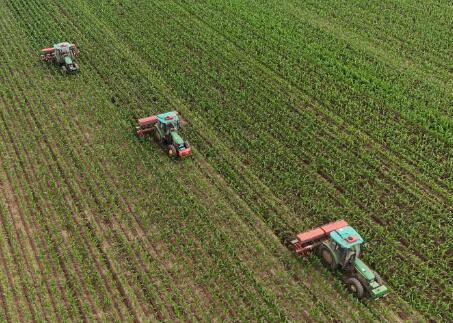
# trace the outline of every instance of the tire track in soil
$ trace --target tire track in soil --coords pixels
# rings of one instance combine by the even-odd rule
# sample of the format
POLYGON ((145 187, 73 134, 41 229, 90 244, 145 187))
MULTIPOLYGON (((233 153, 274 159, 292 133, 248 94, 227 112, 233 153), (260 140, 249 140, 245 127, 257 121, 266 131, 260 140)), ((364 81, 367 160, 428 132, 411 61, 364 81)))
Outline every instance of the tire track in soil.
MULTIPOLYGON (((71 281, 68 271, 61 257, 57 257, 61 268, 63 271, 66 281, 71 292, 71 294, 75 295, 78 301, 77 305, 80 317, 82 318, 84 322, 89 322, 83 312, 81 303, 74 286, 71 281)), ((20 172, 14 167, 17 178, 20 178, 18 173, 22 173, 25 177, 29 188, 34 188, 35 186, 29 175, 27 171, 20 172)), ((32 195, 38 209, 39 213, 45 217, 46 216, 44 211, 41 207, 38 200, 36 193, 32 190, 32 195)), ((52 242, 52 246, 56 246, 59 244, 54 239, 49 228, 48 224, 45 224, 46 231, 52 242)), ((23 170, 27 169, 24 164, 24 163, 20 157, 17 147, 14 147, 14 150, 20 165, 23 170)), ((76 262, 72 262, 75 269, 80 273, 80 271, 76 262)), ((36 179, 36 172, 33 166, 30 166, 33 174, 36 179)), ((29 156, 27 156, 29 166, 34 164, 30 163, 29 156)), ((2 114, 2 120, 6 126, 5 120, 2 114)), ((58 254, 58 250, 54 249, 55 254, 58 254)), ((48 207, 51 205, 47 205, 47 210, 52 209, 48 207)), ((57 273, 54 271, 55 275, 57 273)), ((10 130, 7 131, 10 133, 10 130)), ((43 244, 45 245, 45 241, 43 244)))
MULTIPOLYGON (((18 88, 23 92, 21 92, 23 95, 25 99, 25 101, 29 109, 32 109, 33 104, 30 103, 27 98, 26 98, 24 93, 19 85, 17 85, 17 89, 18 88)), ((88 297, 88 299, 93 310, 94 309, 96 308, 90 297, 88 297)), ((77 268, 79 268, 77 264, 76 266, 76 262, 74 262, 74 265, 76 269, 79 273, 78 272, 79 276, 84 276, 80 274, 80 269, 77 268)), ((55 176, 54 179, 55 183, 61 183, 57 180, 58 176, 57 175, 57 179, 55 176)), ((102 276, 103 274, 103 273, 98 266, 98 271, 102 276)), ((67 205, 70 205, 70 200, 69 200, 66 198, 67 205)), ((33 115, 33 118, 36 123, 36 116, 33 115)), ((36 127, 33 127, 29 122, 29 125, 32 129, 36 127)), ((85 295, 89 295, 88 294, 85 289, 85 295)), ((51 165, 48 165, 49 169, 53 169, 49 166, 51 165)), ((41 134, 44 135, 42 132, 41 130, 41 134)), ((61 184, 58 185, 61 187, 61 184)), ((95 259, 94 255, 93 258, 94 259, 95 259)), ((78 294, 73 294, 76 295, 78 294)))
MULTIPOLYGON (((22 321, 24 320, 20 308, 18 301, 18 298, 15 289, 13 285, 13 280, 6 261, 4 256, 3 249, 0 244, 0 262, 2 265, 5 271, 7 277, 9 288, 9 290, 12 294, 13 302, 16 308, 16 312, 19 316, 19 320, 22 321)), ((7 318, 7 322, 11 322, 11 318, 9 316, 7 304, 6 297, 0 285, 0 290, 1 294, 2 304, 4 308, 4 312, 7 318)), ((0 212, 3 207, 4 206, 0 205, 0 212)))
MULTIPOLYGON (((39 258, 39 254, 37 250, 36 246, 33 241, 33 236, 28 225, 27 224, 24 219, 24 215, 21 210, 20 206, 20 202, 14 196, 13 192, 4 188, 3 192, 6 201, 9 212, 12 217, 12 222, 16 224, 17 216, 19 216, 22 224, 22 228, 19 228, 14 224, 14 227, 16 231, 16 237, 19 241, 23 241, 22 240, 18 233, 21 229, 25 230, 30 246, 32 249, 32 253, 37 264, 41 278, 39 281, 45 282, 47 292, 49 296, 49 299, 53 308, 53 312, 57 315, 57 320, 61 321, 58 311, 47 280, 43 277, 44 270, 43 266, 39 258)), ((46 308, 42 302, 42 299, 39 295, 39 302, 41 306, 45 320, 48 321, 49 319, 46 308)), ((22 243, 20 243, 24 256, 26 263, 26 268, 33 268, 28 261, 27 258, 25 248, 22 243)), ((39 286, 38 281, 36 277, 33 273, 32 269, 29 269, 32 275, 32 279, 35 286, 39 286)), ((7 173, 8 182, 11 184, 11 179, 7 173)))
MULTIPOLYGON (((109 269, 111 269, 112 268, 108 258, 106 258, 106 253, 102 254, 103 261, 104 261, 109 269)), ((52 157, 54 160, 55 162, 55 154, 52 152, 52 148, 49 144, 46 138, 44 140, 51 151, 52 157)), ((29 106, 31 114, 32 114, 34 119, 36 120, 35 116, 36 117, 31 109, 31 107, 29 106)), ((40 125, 37 125, 41 132, 42 134, 42 131, 40 125)), ((98 268, 98 272, 102 275, 102 271, 98 268)), ((120 289, 120 293, 124 293, 124 289, 121 291, 120 289)), ((62 169, 59 167, 60 172, 62 172, 62 169)), ((126 304, 128 301, 129 300, 125 300, 126 304)), ((118 284, 118 281, 115 282, 118 284)), ((124 296, 123 294, 123 298, 125 298, 124 296)))
POLYGON ((130 207, 129 205, 129 209, 130 211, 130 207))
MULTIPOLYGON (((34 103, 30 103, 23 93, 26 104, 30 113, 40 134, 40 137, 49 150, 51 158, 56 165, 61 176, 54 176, 56 183, 62 183, 55 179, 59 177, 62 179, 69 191, 70 197, 65 198, 67 205, 71 205, 71 200, 74 201, 79 214, 84 214, 84 211, 79 203, 74 190, 70 184, 68 179, 64 173, 63 168, 60 163, 41 126, 32 109, 34 103)), ((103 250, 100 253, 101 258, 109 271, 113 269, 109 259, 107 257, 103 250)), ((110 287, 107 283, 110 280, 106 280, 99 264, 96 261, 97 270, 100 275, 104 277, 103 280, 108 291, 112 294, 110 287)), ((119 282, 118 278, 112 275, 121 295, 125 299, 125 293, 124 288, 118 286, 119 282)), ((79 221, 78 222, 74 216, 74 220, 77 228, 83 227, 79 221)), ((92 227, 87 223, 87 228, 90 233, 94 232, 92 227)), ((92 254, 93 260, 96 259, 90 247, 86 250, 92 254)), ((96 308, 90 298, 90 304, 93 310, 96 308)), ((130 303, 128 306, 128 300, 124 300, 125 304, 129 309, 130 303)), ((84 236, 85 245, 89 246, 89 244, 84 236)), ((119 317, 123 316, 118 311, 119 317)), ((112 298, 113 302, 115 303, 115 298, 112 298)), ((49 164, 49 169, 53 169, 50 166, 49 164)), ((100 246, 95 246, 99 248, 100 250, 100 246)), ((18 86, 22 90, 22 89, 18 86)))

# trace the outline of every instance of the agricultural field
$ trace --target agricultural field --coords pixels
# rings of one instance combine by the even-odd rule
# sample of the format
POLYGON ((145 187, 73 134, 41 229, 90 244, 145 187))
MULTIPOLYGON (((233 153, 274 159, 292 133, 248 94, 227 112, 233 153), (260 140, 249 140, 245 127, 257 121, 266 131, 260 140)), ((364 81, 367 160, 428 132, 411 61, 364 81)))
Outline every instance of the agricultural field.
POLYGON ((453 82, 452 73, 453 7, 450 1, 252 0, 104 0, 0 0, 0 322, 116 321, 121 322, 177 321, 357 322, 452 322, 453 210, 453 82), (355 299, 344 286, 341 273, 328 270, 314 254, 300 259, 282 243, 297 233, 343 217, 366 238, 363 260, 381 274, 390 290, 388 297, 376 301, 355 299), (171 159, 154 141, 135 137, 136 119, 177 109, 189 123, 182 133, 191 143, 193 155, 181 160, 171 159), (80 49, 80 74, 64 76, 57 67, 39 61, 40 49, 62 41, 75 41, 80 49))

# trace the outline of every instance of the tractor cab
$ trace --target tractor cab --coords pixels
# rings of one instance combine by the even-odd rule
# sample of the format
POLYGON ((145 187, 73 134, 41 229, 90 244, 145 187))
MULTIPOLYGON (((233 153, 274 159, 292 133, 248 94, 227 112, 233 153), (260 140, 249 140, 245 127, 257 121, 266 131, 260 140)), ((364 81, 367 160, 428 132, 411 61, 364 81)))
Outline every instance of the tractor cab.
POLYGON ((71 57, 72 55, 71 48, 71 44, 67 42, 62 42, 64 43, 59 43, 54 45, 54 47, 56 55, 58 62, 63 62, 64 58, 68 56, 71 57))
POLYGON ((330 232, 331 243, 334 250, 338 257, 338 262, 340 266, 344 268, 350 266, 354 264, 356 259, 360 257, 360 246, 364 241, 357 231, 356 231, 350 226, 345 226, 334 231, 330 232))
POLYGON ((67 73, 78 72, 79 68, 78 64, 74 62, 75 57, 79 54, 79 50, 77 49, 76 45, 68 42, 60 42, 62 43, 55 44, 49 48, 45 48, 41 50, 41 60, 47 62, 51 61, 52 62, 60 67, 63 73, 67 73))
POLYGON ((172 131, 178 131, 179 129, 179 120, 178 115, 174 112, 166 112, 168 113, 164 113, 157 115, 157 118, 158 126, 165 136, 169 136, 172 131))
POLYGON ((332 250, 332 258, 336 260, 336 265, 343 269, 345 272, 349 272, 351 276, 347 281, 348 286, 359 298, 363 296, 364 290, 367 290, 373 299, 379 298, 386 295, 388 291, 387 287, 383 285, 383 282, 379 275, 368 267, 360 258, 360 248, 364 240, 352 227, 348 225, 337 229, 329 233, 330 241, 324 245, 332 250))
POLYGON ((136 128, 136 132, 139 137, 149 134, 153 132, 156 141, 160 143, 167 148, 168 154, 175 157, 183 157, 191 154, 190 144, 180 136, 179 131, 186 123, 180 116, 179 112, 175 111, 170 112, 162 113, 157 115, 153 115, 145 118, 138 119, 138 125, 136 128))
POLYGON ((179 131, 181 127, 180 120, 178 113, 173 111, 160 114, 156 116, 157 120, 156 129, 155 135, 158 140, 163 142, 163 144, 167 146, 168 152, 170 156, 180 156, 180 157, 188 155, 190 152, 190 147, 188 142, 184 141, 180 135, 179 131))
POLYGON ((361 253, 360 247, 364 240, 345 220, 339 220, 304 232, 297 234, 296 238, 290 241, 290 244, 298 255, 304 256, 311 251, 317 250, 321 258, 325 264, 332 269, 341 269, 348 277, 346 283, 349 289, 360 298, 363 296, 366 290, 372 298, 375 299, 388 295, 388 290, 378 273, 369 268, 359 257, 361 253))
POLYGON ((68 42, 63 42, 54 45, 56 62, 61 66, 63 72, 67 73, 68 72, 76 72, 79 68, 77 64, 73 61, 78 52, 75 45, 68 42))
POLYGON ((69 54, 70 52, 70 44, 67 42, 64 42, 56 44, 55 43, 54 47, 59 53, 59 54, 63 56, 69 54))

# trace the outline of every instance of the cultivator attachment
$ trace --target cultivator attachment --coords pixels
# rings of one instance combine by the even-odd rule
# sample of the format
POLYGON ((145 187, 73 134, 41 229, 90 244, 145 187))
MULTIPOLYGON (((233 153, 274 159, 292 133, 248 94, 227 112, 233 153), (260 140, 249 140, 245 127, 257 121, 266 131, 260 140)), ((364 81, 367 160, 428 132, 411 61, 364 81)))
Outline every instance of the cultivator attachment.
POLYGON ((136 127, 137 131, 136 132, 139 137, 141 137, 147 134, 152 132, 154 130, 154 126, 157 122, 157 117, 154 115, 148 117, 139 119, 137 120, 138 126, 136 127))
POLYGON ((47 62, 53 60, 55 57, 55 48, 45 48, 41 50, 41 60, 47 62))
POLYGON ((317 247, 329 238, 329 233, 349 225, 345 220, 339 220, 334 222, 318 227, 302 233, 299 233, 294 240, 291 241, 291 244, 297 254, 304 256, 311 251, 317 247))

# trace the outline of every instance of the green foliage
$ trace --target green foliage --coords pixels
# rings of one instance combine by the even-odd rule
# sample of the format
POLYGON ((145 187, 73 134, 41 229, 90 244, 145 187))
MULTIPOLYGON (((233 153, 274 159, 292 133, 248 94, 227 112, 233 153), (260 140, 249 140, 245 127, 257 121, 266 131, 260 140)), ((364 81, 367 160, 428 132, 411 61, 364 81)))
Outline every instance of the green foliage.
POLYGON ((451 285, 452 125, 447 26, 452 9, 443 5, 383 1, 364 4, 348 1, 186 1, 133 1, 7 1, 0 5, 1 60, 0 65, 0 209, 1 219, 0 318, 4 320, 73 320, 264 321, 398 320, 451 319, 451 285), (340 275, 326 270, 315 256, 298 260, 281 242, 298 232, 343 217, 369 242, 363 258, 384 277, 391 289, 388 301, 359 302, 348 295, 340 275), (136 118, 171 110, 179 110, 190 124, 185 133, 195 152, 184 161, 171 161, 152 141, 135 139, 133 132, 136 118), (81 75, 66 76, 38 61, 38 49, 63 40, 78 42, 81 75))

